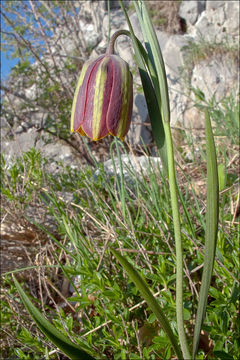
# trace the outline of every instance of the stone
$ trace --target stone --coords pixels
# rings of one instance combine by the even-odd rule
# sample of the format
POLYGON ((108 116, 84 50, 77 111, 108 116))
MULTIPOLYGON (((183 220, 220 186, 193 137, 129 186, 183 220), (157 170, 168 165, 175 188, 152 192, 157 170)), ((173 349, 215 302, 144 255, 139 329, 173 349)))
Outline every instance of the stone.
MULTIPOLYGON (((113 9, 111 12, 110 23, 110 28, 111 32, 110 33, 110 37, 116 31, 123 28, 126 23, 125 17, 122 11, 122 10, 117 9, 113 9)), ((106 40, 108 37, 109 26, 108 21, 108 15, 106 12, 102 23, 102 37, 106 42, 106 40)))
POLYGON ((21 133, 16 135, 14 140, 6 139, 2 140, 2 153, 4 154, 6 163, 10 166, 13 164, 16 159, 21 157, 23 153, 28 151, 33 148, 40 150, 42 156, 46 158, 49 162, 47 169, 50 172, 54 173, 58 172, 58 162, 63 162, 65 166, 69 165, 73 168, 79 167, 81 162, 78 155, 70 147, 60 140, 56 141, 56 137, 48 136, 43 137, 35 128, 30 128, 27 132, 21 133))
POLYGON ((89 23, 89 24, 80 20, 79 22, 80 28, 84 34, 86 45, 88 48, 92 49, 96 47, 97 45, 101 40, 101 35, 98 33, 97 32, 93 24, 91 23, 89 23))
MULTIPOLYGON (((208 43, 221 44, 227 41, 229 45, 238 45, 239 37, 239 1, 208 1, 200 0, 198 1, 182 1, 179 10, 179 14, 187 23, 187 35, 170 35, 162 31, 156 30, 157 37, 162 51, 166 69, 169 91, 171 115, 171 122, 173 126, 177 123, 197 128, 202 127, 203 117, 194 106, 195 100, 194 91, 190 92, 191 87, 202 90, 208 102, 214 96, 218 102, 232 92, 237 93, 238 81, 238 66, 225 52, 225 58, 218 58, 215 54, 210 58, 195 64, 192 69, 188 69, 188 83, 183 75, 183 70, 186 65, 186 52, 184 48, 192 42, 201 45, 201 41, 208 43)), ((49 40, 56 60, 60 54, 66 56, 77 53, 86 56, 86 47, 92 50, 90 57, 98 56, 106 51, 108 35, 108 15, 103 2, 93 1, 74 2, 74 6, 81 9, 81 15, 77 24, 69 22, 68 26, 61 25, 54 33, 53 37, 49 40), (82 32, 83 41, 75 34, 79 25, 82 32)), ((45 155, 57 161, 62 159, 67 164, 75 164, 75 159, 68 150, 66 145, 57 141, 55 137, 50 140, 51 144, 45 144, 41 139, 42 135, 33 128, 45 123, 47 114, 44 109, 36 106, 33 111, 21 110, 21 106, 23 100, 8 93, 9 102, 13 103, 15 108, 21 111, 21 121, 16 117, 12 117, 10 126, 1 125, 5 135, 9 135, 9 129, 12 125, 11 131, 17 135, 14 140, 2 140, 2 150, 8 154, 19 155, 20 151, 26 151, 33 146, 43 149, 45 155)), ((134 96, 133 119, 129 134, 126 139, 132 145, 139 145, 142 137, 145 144, 149 145, 152 141, 151 127, 140 124, 149 123, 148 112, 144 96, 139 90, 141 83, 136 64, 131 40, 126 36, 120 36, 116 42, 116 53, 129 63, 134 76, 134 96)), ((35 86, 28 87, 25 77, 13 80, 13 86, 18 95, 24 96, 32 101, 41 95, 41 88, 35 86)), ((117 2, 111 2, 112 7, 110 21, 111 34, 120 29, 129 29, 124 15, 117 2)), ((144 42, 139 22, 136 13, 132 13, 130 18, 135 34, 144 45, 144 42)), ((63 82, 70 85, 71 79, 64 79, 63 71, 63 82)), ((52 61, 49 54, 44 57, 44 61, 52 61)), ((39 77, 38 64, 35 63, 37 78, 39 77)), ((61 60, 56 62, 61 65, 61 60)))
POLYGON ((227 1, 211 2, 207 1, 206 10, 202 12, 199 18, 194 27, 190 30, 189 34, 193 36, 197 41, 202 40, 212 42, 220 43, 225 41, 229 44, 238 44, 239 40, 239 1, 227 1))
POLYGON ((179 16, 185 20, 188 26, 189 24, 193 25, 195 24, 199 16, 204 9, 205 11, 205 1, 198 1, 194 0, 196 1, 182 1, 179 10, 179 16))
POLYGON ((133 147, 133 145, 138 145, 143 144, 148 145, 153 141, 152 137, 151 126, 149 126, 150 120, 148 115, 148 111, 146 101, 144 95, 140 94, 136 94, 134 98, 133 107, 133 117, 132 115, 133 120, 131 124, 130 129, 126 137, 126 141, 130 143, 133 147), (145 124, 148 123, 147 125, 145 124))
POLYGON ((4 154, 6 163, 10 166, 11 166, 13 162, 25 152, 29 150, 33 147, 35 147, 36 141, 37 141, 38 133, 31 128, 28 132, 22 133, 16 136, 14 140, 3 139, 2 144, 2 153, 4 154))
MULTIPOLYGON (((140 177, 146 175, 153 171, 157 171, 158 168, 162 169, 161 160, 159 157, 154 157, 140 156, 138 157, 134 155, 127 155, 123 154, 125 155, 121 155, 121 161, 123 170, 123 174, 127 185, 131 187, 135 184, 136 180, 135 178, 137 173, 140 177)), ((116 176, 116 175, 120 178, 121 171, 120 166, 120 161, 116 156, 114 159, 110 159, 104 162, 104 169, 107 177, 116 176), (115 170, 116 167, 116 172, 115 170)), ((95 179, 100 175, 100 171, 98 169, 94 174, 95 179)))
POLYGON ((170 105, 171 117, 171 124, 174 125, 177 121, 182 122, 183 113, 187 104, 188 99, 187 92, 185 88, 185 80, 182 75, 182 70, 184 66, 184 54, 183 50, 184 46, 187 46, 192 39, 191 37, 184 35, 172 35, 167 42, 163 50, 163 56, 165 64, 166 71, 168 84, 170 105))
POLYGON ((209 61, 207 60, 201 62, 194 67, 192 75, 191 86, 194 88, 198 88, 204 93, 206 101, 209 101, 214 95, 217 102, 220 102, 224 97, 228 96, 233 92, 237 93, 238 75, 238 65, 230 58, 223 58, 225 57, 215 57, 209 61))
MULTIPOLYGON (((136 13, 132 13, 129 18, 133 28, 135 36, 142 42, 143 42, 143 36, 141 31, 141 27, 136 13)), ((125 19, 124 29, 129 30, 128 25, 125 19)))
POLYGON ((26 89, 25 90, 25 95, 28 99, 32 101, 36 99, 37 95, 37 85, 36 83, 34 84, 30 87, 26 89))
POLYGON ((162 53, 165 51, 165 47, 170 37, 170 35, 162 31, 158 30, 156 30, 156 33, 157 37, 162 53))
POLYGON ((189 100, 185 109, 183 116, 183 124, 184 128, 190 129, 201 130, 205 129, 205 118, 203 112, 202 112, 198 109, 195 106, 195 102, 190 100, 189 100))
POLYGON ((224 6, 226 2, 227 1, 225 1, 209 0, 207 1, 206 2, 206 9, 207 11, 213 9, 215 10, 216 9, 220 7, 224 7, 224 6))
POLYGON ((223 33, 231 34, 230 35, 230 41, 232 41, 232 43, 237 45, 239 49, 239 20, 240 16, 239 9, 239 2, 237 1, 227 1, 229 2, 225 2, 225 20, 223 26, 223 33))
MULTIPOLYGON (((192 74, 191 85, 193 89, 200 90, 204 95, 206 101, 209 102, 214 98, 215 103, 220 103, 225 98, 232 95, 237 97, 238 91, 238 64, 232 59, 219 56, 211 59, 207 59, 195 65, 192 74)), ((197 101, 193 90, 191 91, 187 105, 183 117, 183 123, 186 128, 187 127, 198 129, 204 128, 204 124, 205 122, 203 113, 198 110, 194 105, 197 101)))

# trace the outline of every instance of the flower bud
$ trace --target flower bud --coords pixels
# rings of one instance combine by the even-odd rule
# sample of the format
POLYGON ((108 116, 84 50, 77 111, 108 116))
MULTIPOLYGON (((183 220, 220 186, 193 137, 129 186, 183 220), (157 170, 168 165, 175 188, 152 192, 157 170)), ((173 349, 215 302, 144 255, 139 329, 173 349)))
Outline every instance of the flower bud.
POLYGON ((129 70, 128 64, 118 56, 107 54, 101 56, 94 60, 89 60, 83 65, 81 73, 74 96, 71 119, 71 131, 78 132, 82 135, 86 135, 93 140, 96 141, 110 134, 123 140, 129 129, 132 114, 133 96, 132 76, 129 70))

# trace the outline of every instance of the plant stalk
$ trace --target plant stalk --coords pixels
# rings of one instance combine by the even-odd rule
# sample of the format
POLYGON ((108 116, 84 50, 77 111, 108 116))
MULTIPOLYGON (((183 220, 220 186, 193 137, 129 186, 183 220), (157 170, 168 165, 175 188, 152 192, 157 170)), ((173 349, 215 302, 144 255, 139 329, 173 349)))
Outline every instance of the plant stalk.
POLYGON ((169 181, 171 201, 173 220, 174 228, 174 232, 176 251, 176 305, 177 323, 179 338, 180 343, 183 354, 185 360, 191 359, 188 345, 184 327, 183 304, 183 256, 181 236, 180 219, 178 202, 177 191, 177 185, 175 169, 174 162, 174 156, 173 145, 170 126, 170 122, 164 122, 164 126, 167 146, 168 161, 169 177, 169 181))

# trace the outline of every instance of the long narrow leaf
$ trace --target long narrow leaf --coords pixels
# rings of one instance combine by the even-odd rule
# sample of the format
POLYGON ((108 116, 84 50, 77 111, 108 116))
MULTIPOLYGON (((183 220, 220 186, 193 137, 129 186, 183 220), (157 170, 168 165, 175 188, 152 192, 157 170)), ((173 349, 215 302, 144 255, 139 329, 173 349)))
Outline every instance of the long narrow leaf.
POLYGON ((135 35, 130 21, 126 10, 124 6, 120 0, 121 6, 126 18, 133 43, 134 50, 143 88, 148 110, 154 137, 158 148, 165 173, 168 174, 168 168, 167 153, 164 128, 158 100, 156 96, 155 87, 159 88, 157 77, 153 66, 147 54, 145 49, 135 35))
POLYGON ((140 292, 142 296, 147 303, 149 307, 154 313, 159 321, 160 324, 163 329, 168 337, 177 355, 178 359, 182 359, 182 354, 178 344, 176 338, 173 333, 169 323, 163 311, 158 302, 153 295, 144 279, 140 275, 137 271, 120 253, 113 249, 110 249, 113 254, 118 260, 136 286, 140 292))
MULTIPOLYGON (((149 56, 155 68, 159 80, 159 84, 160 96, 162 112, 163 120, 170 123, 170 119, 169 96, 168 91, 167 80, 164 63, 159 43, 152 23, 150 18, 144 1, 140 0, 134 2, 135 7, 145 42, 146 48, 149 56)), ((157 88, 154 90, 158 92, 157 88)))
POLYGON ((218 177, 216 153, 214 140, 209 113, 206 109, 205 114, 206 149, 207 161, 207 199, 206 222, 205 245, 204 265, 197 312, 193 343, 193 357, 194 359, 197 353, 201 328, 205 315, 207 303, 209 287, 210 287, 211 280, 214 263, 216 247, 218 226, 219 208, 219 192, 218 177))
POLYGON ((57 329, 47 320, 43 316, 39 311, 32 303, 14 276, 13 275, 13 280, 23 303, 35 322, 39 328, 46 336, 50 340, 65 354, 72 360, 94 360, 94 358, 86 352, 80 348, 72 342, 57 329))
POLYGON ((155 86, 155 90, 163 121, 167 151, 169 178, 169 182, 171 198, 173 217, 175 242, 176 246, 176 307, 178 331, 181 348, 185 359, 190 359, 190 355, 184 324, 183 299, 183 256, 181 236, 180 219, 179 208, 177 194, 177 186, 175 170, 173 145, 172 140, 170 124, 170 112, 168 88, 165 67, 159 43, 152 23, 150 18, 144 0, 134 1, 135 7, 145 42, 145 44, 149 57, 153 64, 159 81, 159 88, 155 86))

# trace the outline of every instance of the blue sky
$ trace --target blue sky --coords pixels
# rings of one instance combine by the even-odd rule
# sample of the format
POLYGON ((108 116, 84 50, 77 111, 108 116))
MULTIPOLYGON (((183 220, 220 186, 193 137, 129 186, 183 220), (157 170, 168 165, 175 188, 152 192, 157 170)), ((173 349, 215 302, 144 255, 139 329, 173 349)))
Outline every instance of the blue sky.
POLYGON ((7 59, 5 53, 1 52, 1 78, 2 80, 6 80, 10 72, 11 68, 15 66, 17 64, 18 60, 19 59, 7 59))
MULTIPOLYGON (((6 54, 1 51, 1 78, 2 80, 6 80, 9 75, 11 70, 19 61, 19 59, 17 58, 12 59, 9 52, 6 54)), ((12 31, 11 26, 10 28, 4 20, 3 16, 1 16, 1 29, 7 31, 12 31)), ((25 15, 24 9, 23 7, 21 11, 21 5, 18 9, 22 15, 25 15)), ((10 13, 8 13, 8 16, 13 20, 17 19, 10 13)), ((7 0, 2 0, 2 2, 3 8, 7 0)), ((34 62, 34 59, 28 58, 29 62, 34 62)), ((58 9, 56 8, 55 7, 54 12, 58 13, 58 9)), ((39 20, 41 21, 43 26, 46 25, 42 21, 42 19, 39 20)), ((51 32, 47 32, 48 35, 51 36, 51 32)), ((26 4, 28 4, 28 1, 25 1, 26 4)))
MULTIPOLYGON (((18 62, 18 59, 11 59, 9 55, 9 59, 7 58, 7 54, 2 52, 2 48, 1 50, 1 78, 2 80, 6 80, 10 72, 11 68, 15 66, 18 62)), ((1 29, 3 30, 7 29, 5 22, 4 23, 3 18, 1 15, 1 29)), ((4 2, 3 0, 3 4, 4 6, 4 2)))

